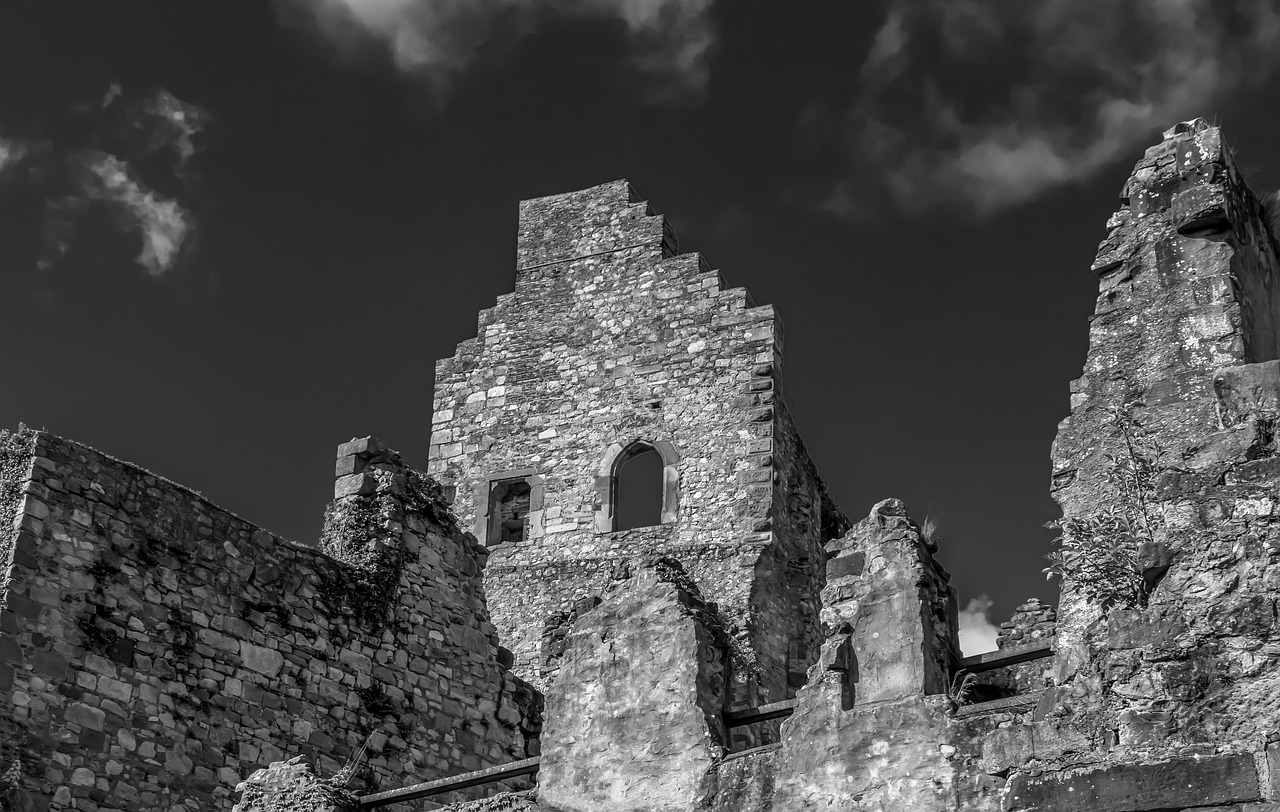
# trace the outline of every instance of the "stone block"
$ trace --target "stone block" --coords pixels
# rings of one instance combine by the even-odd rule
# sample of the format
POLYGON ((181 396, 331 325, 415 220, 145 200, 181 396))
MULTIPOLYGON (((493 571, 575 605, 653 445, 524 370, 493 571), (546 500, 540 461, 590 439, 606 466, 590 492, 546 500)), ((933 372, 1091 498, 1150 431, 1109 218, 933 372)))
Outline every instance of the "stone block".
POLYGON ((78 702, 73 702, 67 707, 64 718, 67 722, 76 724, 87 729, 101 731, 104 725, 106 715, 104 711, 78 702))
POLYGON ((335 464, 335 477, 339 478, 364 471, 368 466, 368 461, 364 458, 354 455, 337 457, 335 464))
POLYGON ((865 566, 866 556, 861 552, 854 552, 828 560, 826 568, 828 582, 841 578, 861 575, 865 566))
POLYGON ((335 481, 334 492, 335 500, 358 495, 367 495, 376 491, 377 485, 377 480, 368 474, 361 473, 340 477, 335 481))
POLYGON ((1175 227, 1183 234, 1230 227, 1225 192, 1222 186, 1211 184, 1193 186, 1173 195, 1170 211, 1175 227))
POLYGON ((358 456, 367 459, 389 451, 385 443, 375 437, 369 437, 353 439, 338 446, 336 457, 340 459, 349 456, 358 456))
POLYGON ((1280 742, 1272 742, 1266 748, 1265 757, 1269 779, 1267 796, 1269 800, 1280 802, 1280 742))
POLYGON ((245 667, 269 677, 274 677, 280 673, 284 663, 284 657, 279 651, 240 641, 240 656, 245 667))
POLYGON ((1251 755, 1242 754, 1179 759, 1155 764, 1120 764, 1078 773, 1046 772, 1036 776, 1018 775, 1010 780, 1005 806, 1006 812, 1028 811, 1088 810, 1092 812, 1142 812, 1230 804, 1261 800, 1257 771, 1251 755))
POLYGON ((1224 425, 1231 426, 1239 424, 1256 417, 1280 414, 1280 360, 1246 364, 1218 370, 1213 379, 1215 393, 1218 399, 1220 418, 1224 425))

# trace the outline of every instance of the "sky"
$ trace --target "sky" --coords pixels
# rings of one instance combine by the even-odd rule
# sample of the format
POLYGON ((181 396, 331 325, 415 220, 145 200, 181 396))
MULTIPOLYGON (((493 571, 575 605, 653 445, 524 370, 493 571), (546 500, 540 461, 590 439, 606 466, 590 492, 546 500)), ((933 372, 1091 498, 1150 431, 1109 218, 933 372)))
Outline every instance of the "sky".
POLYGON ((337 442, 374 433, 426 468, 434 362, 476 331, 476 314, 513 286, 517 201, 626 178, 731 282, 776 305, 786 327, 785 397, 836 500, 854 520, 891 495, 938 524, 942 559, 958 589, 967 651, 990 647, 995 626, 1028 597, 1057 600, 1042 574, 1057 512, 1048 492, 1050 441, 1068 410, 1068 382, 1081 373, 1097 282, 1088 268, 1130 168, 1165 127, 1198 114, 1222 125, 1256 191, 1280 188, 1280 106, 1276 106, 1280 0, 891 0, 762 2, 758 0, 142 0, 47 0, 0 5, 0 296, 0 341, 7 350, 0 427, 24 422, 88 444, 192 487, 239 515, 302 542, 317 539, 337 442))

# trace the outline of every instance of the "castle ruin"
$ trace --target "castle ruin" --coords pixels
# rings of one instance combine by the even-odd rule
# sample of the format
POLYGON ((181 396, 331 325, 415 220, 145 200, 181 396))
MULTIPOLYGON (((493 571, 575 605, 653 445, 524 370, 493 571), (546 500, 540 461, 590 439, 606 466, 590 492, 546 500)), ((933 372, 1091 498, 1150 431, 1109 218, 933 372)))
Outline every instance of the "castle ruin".
POLYGON ((898 500, 884 499, 851 522, 829 497, 783 401, 782 322, 694 254, 680 254, 674 230, 624 181, 521 203, 515 289, 480 315, 478 334, 437 366, 429 470, 419 473, 375 437, 341 444, 322 539, 313 547, 275 537, 162 477, 68 440, 26 429, 0 434, 0 809, 329 811, 381 808, 577 812, 991 811, 1280 812, 1280 512, 1280 311, 1276 236, 1217 129, 1197 120, 1173 127, 1135 166, 1094 264, 1100 288, 1087 359, 1052 451, 1064 541, 1052 565, 1064 576, 1058 610, 1031 600, 1003 628, 998 652, 962 658, 957 645, 955 591, 930 539, 898 500), (637 520, 627 500, 639 492, 649 513, 637 520))

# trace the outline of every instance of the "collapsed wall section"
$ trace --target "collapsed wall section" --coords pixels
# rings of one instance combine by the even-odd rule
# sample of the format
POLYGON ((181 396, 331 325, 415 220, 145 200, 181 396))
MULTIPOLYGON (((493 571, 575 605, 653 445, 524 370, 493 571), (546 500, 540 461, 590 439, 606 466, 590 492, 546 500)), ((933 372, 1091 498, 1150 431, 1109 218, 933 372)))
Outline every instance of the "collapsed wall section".
POLYGON ((1064 575, 1058 634, 1054 704, 1095 747, 1117 747, 1112 756, 1185 747, 1243 748, 1273 732, 1280 720, 1280 644, 1276 599, 1280 578, 1280 539, 1275 530, 1279 478, 1274 427, 1280 419, 1276 398, 1275 356, 1280 270, 1260 203, 1245 184, 1219 130, 1198 119, 1176 126, 1138 162, 1095 264, 1101 286, 1084 375, 1073 386, 1071 415, 1062 425, 1054 447, 1054 494, 1063 509, 1064 548, 1056 565, 1064 575))
POLYGON ((33 448, 0 617, 0 718, 21 755, 20 792, 32 808, 231 809, 233 789, 247 774, 297 752, 312 757, 326 776, 348 765, 352 792, 522 759, 538 721, 520 682, 499 665, 494 629, 487 619, 481 583, 483 552, 455 532, 437 487, 371 438, 341 448, 336 499, 328 514, 325 544, 334 555, 281 539, 212 505, 199 494, 75 443, 41 433, 30 436, 33 448))
POLYGON ((824 528, 840 527, 843 517, 832 504, 781 403, 782 327, 771 306, 756 307, 742 288, 732 288, 696 254, 676 255, 675 233, 624 181, 521 203, 516 289, 480 315, 478 337, 461 343, 455 356, 437 363, 430 473, 456 489, 455 513, 491 552, 485 578, 493 619, 522 676, 541 685, 544 631, 559 624, 576 603, 601 595, 618 563, 659 555, 680 559, 704 593, 724 613, 736 649, 737 700, 751 704, 785 698, 794 692, 795 676, 813 659, 824 528), (637 449, 650 449, 662 457, 662 478, 652 483, 662 504, 660 518, 645 527, 618 526, 617 468, 637 449), (522 526, 512 521, 528 500, 522 526))

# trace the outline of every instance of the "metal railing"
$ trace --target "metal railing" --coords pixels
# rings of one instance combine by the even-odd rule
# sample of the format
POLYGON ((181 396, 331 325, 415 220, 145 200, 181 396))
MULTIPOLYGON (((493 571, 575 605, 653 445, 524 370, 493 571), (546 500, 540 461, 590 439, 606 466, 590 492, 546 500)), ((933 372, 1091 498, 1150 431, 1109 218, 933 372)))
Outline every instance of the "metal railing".
POLYGON ((518 761, 387 791, 362 796, 359 800, 359 809, 369 809, 397 803, 415 800, 526 775, 534 775, 539 771, 540 757, 535 757, 518 761))

